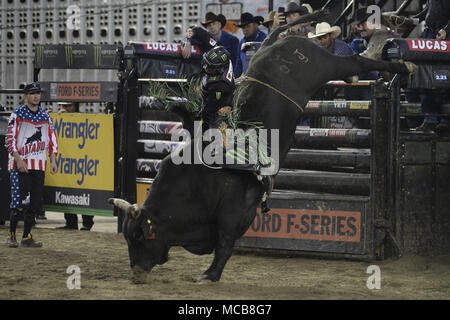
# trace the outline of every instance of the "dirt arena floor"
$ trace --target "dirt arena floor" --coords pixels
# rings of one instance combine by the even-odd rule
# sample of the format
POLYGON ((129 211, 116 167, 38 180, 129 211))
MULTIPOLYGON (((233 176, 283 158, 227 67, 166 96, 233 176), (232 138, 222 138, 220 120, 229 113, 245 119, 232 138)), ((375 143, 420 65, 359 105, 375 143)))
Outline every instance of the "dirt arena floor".
MULTIPOLYGON (((9 248, 5 246, 8 230, 7 226, 0 226, 0 239, 3 243, 0 247, 0 299, 180 299, 218 299, 222 300, 235 299, 296 299, 450 299, 450 254, 432 257, 407 256, 395 261, 391 260, 368 262, 268 255, 249 253, 235 253, 230 259, 219 283, 194 282, 212 261, 212 255, 198 256, 189 253, 181 248, 172 248, 169 254, 169 261, 164 265, 155 267, 145 284, 132 284, 126 243, 123 237, 112 232, 90 232, 59 230, 51 228, 36 228, 33 232, 34 237, 45 245, 41 248, 9 248), (368 278, 367 267, 373 264, 379 265, 381 273, 381 289, 368 290, 366 283, 368 278), (67 268, 72 265, 78 265, 81 271, 81 289, 68 290, 67 285, 67 268)), ((18 236, 23 235, 19 225, 18 236)))

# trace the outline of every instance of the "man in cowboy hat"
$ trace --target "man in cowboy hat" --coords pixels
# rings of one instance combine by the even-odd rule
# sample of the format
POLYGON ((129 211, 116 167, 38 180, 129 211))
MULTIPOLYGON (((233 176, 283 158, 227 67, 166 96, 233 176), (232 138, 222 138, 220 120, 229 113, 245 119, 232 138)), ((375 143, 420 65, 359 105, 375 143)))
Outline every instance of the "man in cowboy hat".
POLYGON ((382 23, 378 26, 374 25, 374 23, 369 23, 369 18, 371 18, 373 14, 367 12, 367 8, 361 8, 356 11, 353 21, 362 38, 367 42, 367 48, 361 55, 367 58, 378 60, 382 60, 382 50, 384 46, 386 40, 390 38, 401 38, 401 36, 389 29, 382 23))
MULTIPOLYGON (((327 50, 332 54, 338 56, 350 56, 354 54, 351 48, 348 44, 341 40, 336 38, 341 34, 341 29, 339 26, 335 26, 331 27, 327 22, 323 22, 316 25, 316 31, 308 33, 308 38, 313 39, 317 39, 320 46, 327 50)), ((342 116, 337 116, 333 117, 322 117, 327 118, 332 128, 352 128, 356 123, 356 119, 350 117, 342 116)), ((344 92, 345 98, 352 100, 352 90, 348 90, 347 87, 344 92)), ((324 91, 334 96, 334 90, 329 91, 328 88, 324 91)))
POLYGON ((276 13, 275 11, 269 11, 267 19, 261 24, 264 26, 268 29, 268 35, 271 31, 273 26, 274 21, 274 17, 276 13))
MULTIPOLYGON (((236 62, 239 40, 237 37, 227 32, 222 30, 226 24, 226 20, 225 16, 221 14, 217 15, 212 12, 207 12, 205 16, 205 22, 200 24, 208 30, 209 36, 215 40, 216 45, 223 46, 231 55, 231 60, 234 66, 236 62)), ((183 48, 182 52, 183 58, 189 58, 191 54, 191 44, 196 44, 203 48, 205 52, 209 50, 212 46, 202 44, 206 41, 197 35, 196 35, 193 29, 189 29, 186 33, 186 38, 187 40, 183 48)))
POLYGON ((308 33, 308 38, 313 39, 317 38, 320 45, 325 49, 329 51, 334 55, 341 56, 346 56, 353 55, 353 51, 348 44, 341 40, 337 39, 341 32, 341 28, 339 26, 335 26, 331 27, 327 22, 317 23, 315 33, 313 32, 308 33))
MULTIPOLYGON (((294 22, 302 16, 310 13, 313 11, 309 5, 305 4, 300 5, 294 1, 290 1, 286 6, 284 14, 282 13, 276 13, 274 17, 274 27, 277 27, 282 24, 294 22)), ((280 38, 283 38, 289 35, 296 35, 306 37, 308 34, 308 32, 313 32, 314 28, 310 24, 312 23, 308 23, 304 24, 300 24, 290 27, 287 31, 280 34, 280 38)))
MULTIPOLYGON (((387 39, 392 38, 400 38, 401 36, 389 29, 380 21, 379 27, 367 20, 372 19, 373 13, 368 12, 366 7, 357 10, 351 22, 353 26, 356 26, 356 31, 363 40, 362 45, 358 39, 357 39, 352 42, 353 48, 359 41, 359 45, 360 50, 354 51, 364 57, 376 60, 382 60, 382 50, 387 39)), ((370 100, 372 95, 370 89, 364 88, 358 91, 354 90, 350 90, 355 98, 363 100, 370 100)), ((375 71, 372 71, 364 73, 358 75, 359 80, 376 80, 381 76, 375 71)), ((390 76, 387 72, 382 75, 386 80, 389 80, 390 76)))
POLYGON ((240 42, 238 48, 238 54, 236 64, 234 68, 234 73, 236 78, 246 71, 248 64, 245 53, 242 50, 242 45, 247 42, 263 42, 267 35, 267 34, 259 30, 259 25, 264 21, 263 17, 259 16, 253 16, 251 13, 245 12, 241 15, 240 23, 237 26, 243 29, 244 38, 240 42))

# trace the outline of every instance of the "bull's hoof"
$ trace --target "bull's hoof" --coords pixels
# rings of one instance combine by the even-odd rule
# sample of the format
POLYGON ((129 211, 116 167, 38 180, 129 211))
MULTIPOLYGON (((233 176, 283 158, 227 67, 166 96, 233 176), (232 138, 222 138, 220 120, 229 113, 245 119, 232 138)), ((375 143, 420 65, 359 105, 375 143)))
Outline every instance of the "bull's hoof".
POLYGON ((218 277, 214 276, 213 275, 204 273, 205 274, 203 274, 198 278, 197 283, 199 283, 203 281, 204 280, 208 280, 214 282, 215 282, 219 281, 218 277))
POLYGON ((141 277, 139 277, 133 276, 131 280, 132 283, 135 284, 146 284, 146 282, 145 278, 141 277))
POLYGON ((133 284, 143 284, 147 283, 147 273, 139 267, 135 266, 136 267, 132 267, 132 273, 131 280, 133 284))

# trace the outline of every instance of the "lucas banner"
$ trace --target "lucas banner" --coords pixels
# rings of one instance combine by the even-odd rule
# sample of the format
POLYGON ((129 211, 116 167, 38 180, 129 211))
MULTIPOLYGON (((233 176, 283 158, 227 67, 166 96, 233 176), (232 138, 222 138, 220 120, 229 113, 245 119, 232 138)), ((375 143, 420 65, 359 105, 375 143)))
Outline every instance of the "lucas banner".
POLYGON ((118 69, 120 59, 118 55, 118 45, 106 45, 108 44, 96 45, 74 44, 72 45, 68 44, 66 45, 35 45, 35 67, 38 69, 118 69))
POLYGON ((74 113, 72 114, 51 114, 58 143, 58 153, 56 159, 57 171, 55 175, 50 174, 48 164, 45 179, 44 201, 46 210, 84 214, 113 216, 113 209, 107 202, 108 198, 113 197, 114 189, 114 141, 113 116, 100 114, 84 114, 74 113))
POLYGON ((145 59, 137 59, 137 70, 140 78, 150 78, 154 79, 158 78, 169 79, 173 79, 186 78, 188 75, 199 72, 201 68, 200 64, 201 58, 200 50, 195 46, 193 46, 190 59, 183 59, 181 53, 181 45, 177 44, 149 43, 133 43, 126 46, 124 50, 125 56, 129 61, 136 56, 145 57, 145 59))

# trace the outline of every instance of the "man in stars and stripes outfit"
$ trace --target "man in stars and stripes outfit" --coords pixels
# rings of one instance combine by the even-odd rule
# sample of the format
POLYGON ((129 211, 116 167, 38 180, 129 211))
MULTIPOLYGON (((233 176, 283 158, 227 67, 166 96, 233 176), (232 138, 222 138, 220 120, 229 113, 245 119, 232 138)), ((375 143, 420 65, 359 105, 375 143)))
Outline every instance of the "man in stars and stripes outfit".
POLYGON ((43 244, 32 239, 31 230, 34 220, 34 215, 41 212, 42 208, 44 177, 47 163, 46 158, 46 150, 48 150, 50 161, 50 172, 54 175, 57 171, 56 161, 57 147, 57 140, 52 121, 48 113, 39 106, 41 89, 39 83, 35 82, 27 85, 24 90, 24 98, 25 104, 14 110, 9 119, 7 133, 5 139, 5 145, 9 154, 8 169, 10 173, 11 188, 10 219, 10 232, 6 243, 10 247, 19 247, 15 236, 19 213, 22 211, 21 204, 23 199, 30 193, 30 204, 29 209, 24 209, 24 230, 21 245, 27 247, 39 247, 43 244))

